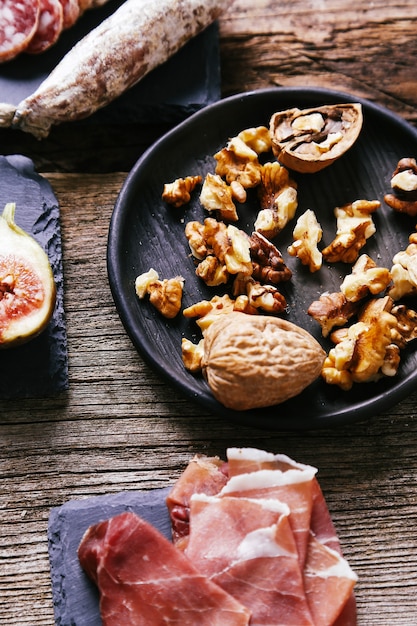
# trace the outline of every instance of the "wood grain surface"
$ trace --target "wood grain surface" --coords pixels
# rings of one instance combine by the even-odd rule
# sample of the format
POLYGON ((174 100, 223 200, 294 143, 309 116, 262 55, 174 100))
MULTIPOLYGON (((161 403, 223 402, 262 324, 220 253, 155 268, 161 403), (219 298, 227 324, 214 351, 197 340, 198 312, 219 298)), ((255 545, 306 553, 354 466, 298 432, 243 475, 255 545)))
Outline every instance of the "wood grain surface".
MULTIPOLYGON (((166 384, 144 364, 125 333, 112 300, 106 272, 106 247, 109 222, 115 200, 126 176, 128 161, 139 156, 146 137, 102 129, 100 137, 84 137, 82 162, 98 161, 94 142, 99 141, 104 151, 102 173, 81 166, 76 144, 80 137, 66 129, 44 144, 8 134, 8 149, 33 154, 48 167, 47 175, 61 206, 70 386, 68 392, 56 398, 12 401, 0 405, 0 626, 52 626, 54 622, 46 534, 49 510, 67 501, 126 490, 147 489, 171 484, 196 452, 224 456, 227 446, 252 446, 287 454, 319 468, 318 476, 348 560, 359 577, 356 590, 360 626, 413 626, 417 625, 417 392, 387 413, 356 424, 331 430, 297 432, 265 431, 233 424, 203 412, 166 384), (125 139, 129 156, 122 154, 125 139)), ((286 1, 236 0, 220 21, 223 95, 270 86, 324 86, 347 91, 389 107, 413 123, 417 122, 417 6, 413 1, 395 2, 347 0, 286 1)))

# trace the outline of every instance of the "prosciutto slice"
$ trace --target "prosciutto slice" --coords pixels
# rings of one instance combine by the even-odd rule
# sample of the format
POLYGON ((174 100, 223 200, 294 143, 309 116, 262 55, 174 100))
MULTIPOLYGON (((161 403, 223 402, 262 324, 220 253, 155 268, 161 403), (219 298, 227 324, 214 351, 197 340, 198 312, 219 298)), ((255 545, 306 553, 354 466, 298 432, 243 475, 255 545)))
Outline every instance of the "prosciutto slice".
POLYGON ((310 523, 313 504, 313 482, 317 469, 312 467, 301 470, 290 469, 286 471, 265 469, 250 473, 241 474, 231 477, 221 491, 220 495, 227 495, 242 496, 248 498, 275 498, 287 504, 290 510, 289 519, 297 547, 299 556, 300 566, 304 566, 310 534, 310 523))
MULTIPOLYGON (((308 554, 306 566, 305 580, 306 590, 316 623, 328 623, 334 626, 356 626, 357 622, 356 602, 353 590, 356 577, 344 560, 340 560, 341 564, 339 568, 333 567, 331 577, 326 565, 332 558, 331 553, 322 548, 324 547, 334 551, 339 557, 343 557, 340 542, 318 480, 314 476, 313 483, 313 504, 310 523, 311 533, 308 545, 308 554), (322 602, 323 595, 328 593, 331 583, 334 589, 329 595, 333 602, 322 602), (322 610, 322 618, 325 622, 320 622, 318 610, 322 610), (333 621, 328 622, 329 615, 333 616, 333 621), (350 589, 350 593, 346 596, 346 589, 350 589), (323 561, 321 565, 319 555, 323 561), (318 592, 319 588, 322 597, 318 592)), ((227 454, 229 475, 234 476, 258 471, 264 469, 285 471, 290 469, 304 471, 308 466, 298 463, 286 455, 280 454, 274 454, 253 448, 229 448, 227 454)))
POLYGON ((191 496, 195 493, 204 493, 208 495, 214 495, 218 493, 226 483, 228 479, 226 466, 225 462, 217 457, 207 457, 200 455, 196 455, 189 463, 169 494, 166 500, 167 507, 170 515, 173 540, 177 547, 184 547, 189 533, 189 520, 190 502, 191 496))
POLYGON ((202 626, 245 626, 249 624, 250 612, 234 598, 197 570, 188 558, 151 525, 134 513, 126 512, 90 527, 85 534, 78 549, 78 554, 81 565, 100 590, 100 610, 103 626, 159 626, 163 625, 202 626))
POLYGON ((297 549, 289 521, 289 508, 276 500, 254 500, 241 498, 194 495, 191 499, 191 521, 189 541, 185 553, 197 568, 248 608, 252 614, 250 626, 314 626, 305 593, 303 577, 299 564, 297 549))
POLYGON ((308 547, 308 551, 304 573, 304 586, 310 608, 314 621, 315 626, 333 626, 351 597, 357 578, 347 562, 338 552, 327 547, 315 539, 312 534, 308 547))

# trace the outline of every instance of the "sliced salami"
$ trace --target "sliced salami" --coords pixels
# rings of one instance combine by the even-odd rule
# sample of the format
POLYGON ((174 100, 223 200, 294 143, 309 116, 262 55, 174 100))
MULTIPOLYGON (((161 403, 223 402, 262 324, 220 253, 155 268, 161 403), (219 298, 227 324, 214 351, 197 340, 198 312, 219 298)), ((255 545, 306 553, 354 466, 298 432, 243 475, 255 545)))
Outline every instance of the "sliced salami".
POLYGON ((63 28, 65 29, 69 28, 74 25, 80 15, 80 6, 78 0, 60 0, 63 10, 63 28))
POLYGON ((39 0, 41 6, 38 27, 35 34, 25 52, 32 54, 38 54, 49 48, 58 40, 63 28, 63 9, 60 0, 39 0))
POLYGON ((40 11, 40 0, 1 0, 0 5, 0 62, 4 62, 14 58, 21 52, 25 50, 29 44, 37 29, 40 11))

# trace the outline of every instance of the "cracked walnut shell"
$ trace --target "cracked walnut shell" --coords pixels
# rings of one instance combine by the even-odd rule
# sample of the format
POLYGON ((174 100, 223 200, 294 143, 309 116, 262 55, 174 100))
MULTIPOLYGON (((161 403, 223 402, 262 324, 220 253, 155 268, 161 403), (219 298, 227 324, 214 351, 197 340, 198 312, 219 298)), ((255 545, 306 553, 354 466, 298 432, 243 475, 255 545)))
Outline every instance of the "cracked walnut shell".
POLYGON ((314 337, 300 327, 286 320, 270 316, 254 316, 239 312, 235 312, 220 317, 209 326, 204 335, 204 354, 202 362, 203 373, 215 398, 228 408, 235 410, 246 410, 279 404, 298 394, 319 377, 326 354, 314 337))
POLYGON ((328 166, 341 156, 354 144, 360 133, 363 121, 362 108, 359 103, 330 105, 302 110, 295 108, 275 113, 270 119, 270 129, 273 153, 280 163, 293 170, 303 173, 315 173, 328 166))

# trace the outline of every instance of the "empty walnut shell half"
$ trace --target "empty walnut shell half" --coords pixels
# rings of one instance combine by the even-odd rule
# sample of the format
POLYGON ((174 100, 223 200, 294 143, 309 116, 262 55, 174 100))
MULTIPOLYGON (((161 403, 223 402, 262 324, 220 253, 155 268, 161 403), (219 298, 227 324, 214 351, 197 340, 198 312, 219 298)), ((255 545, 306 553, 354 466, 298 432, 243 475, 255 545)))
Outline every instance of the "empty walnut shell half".
POLYGON ((326 354, 314 337, 297 325, 277 317, 234 312, 222 315, 207 328, 204 338, 204 355, 202 361, 203 373, 215 398, 225 406, 235 410, 245 410, 278 404, 298 394, 319 377, 326 354))
POLYGON ((270 131, 274 155, 280 163, 290 169, 303 173, 314 173, 328 166, 345 153, 354 143, 358 137, 363 124, 362 106, 358 103, 330 105, 301 110, 297 108, 275 113, 270 119, 270 131))

